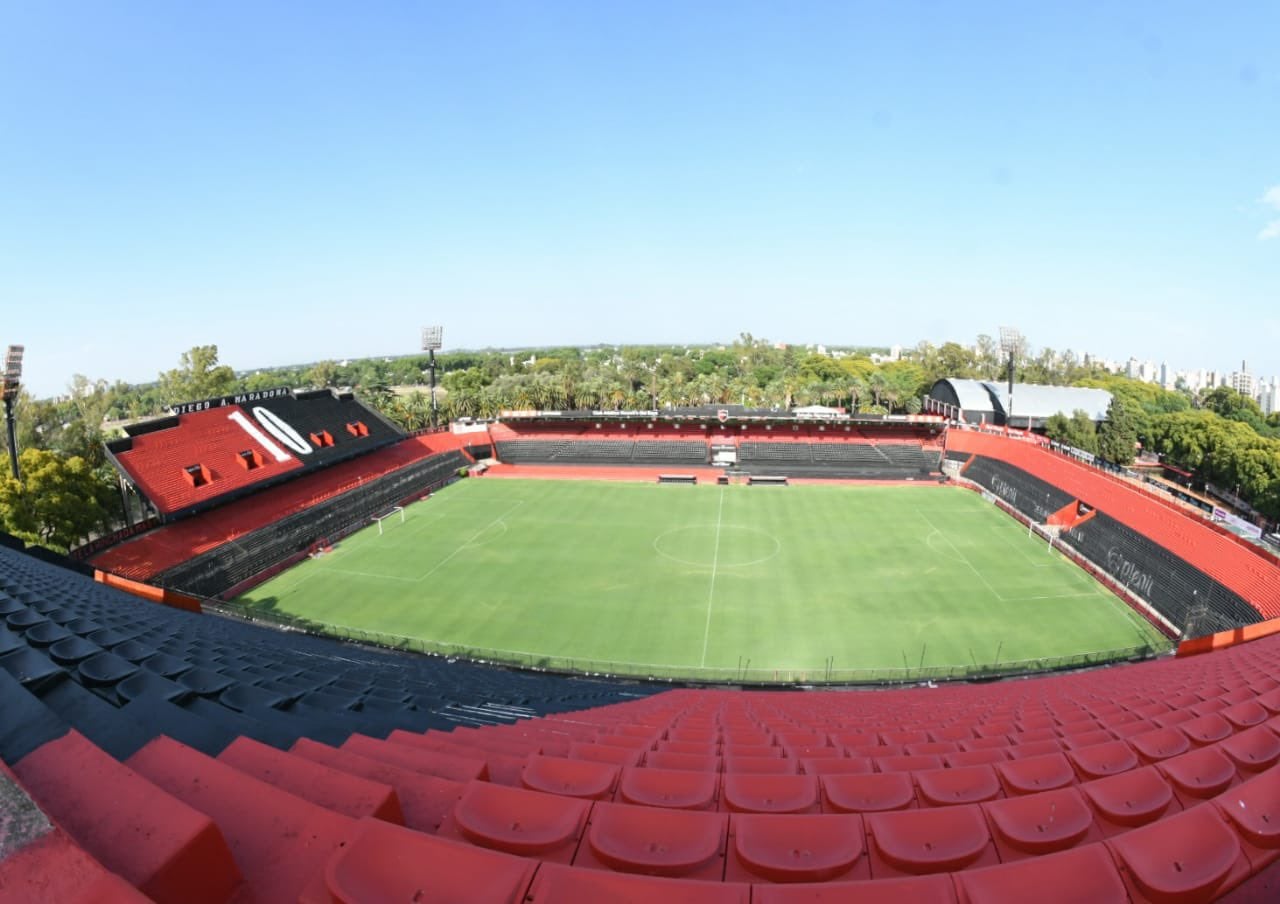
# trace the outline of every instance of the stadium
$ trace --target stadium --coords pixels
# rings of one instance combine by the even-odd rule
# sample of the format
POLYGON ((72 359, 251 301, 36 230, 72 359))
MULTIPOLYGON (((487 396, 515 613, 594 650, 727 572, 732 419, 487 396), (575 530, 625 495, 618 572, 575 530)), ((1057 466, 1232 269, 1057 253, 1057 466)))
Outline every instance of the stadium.
POLYGON ((61 558, 6 537, 0 552, 0 738, 8 854, 0 864, 0 897, 17 900, 298 901, 1016 901, 1274 901, 1280 876, 1280 560, 1170 499, 1063 452, 1035 433, 964 416, 963 391, 912 417, 736 407, 504 412, 496 420, 407 433, 348 392, 282 389, 190 401, 108 443, 107 455, 149 517, 61 558))

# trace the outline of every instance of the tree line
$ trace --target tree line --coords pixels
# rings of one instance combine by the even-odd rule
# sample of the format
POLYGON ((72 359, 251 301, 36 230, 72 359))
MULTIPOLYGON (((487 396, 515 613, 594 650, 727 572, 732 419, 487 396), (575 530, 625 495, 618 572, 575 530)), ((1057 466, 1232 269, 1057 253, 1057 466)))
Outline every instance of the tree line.
MULTIPOLYGON (((437 402, 442 420, 491 417, 509 409, 660 409, 679 406, 738 404, 775 410, 820 403, 868 414, 916 413, 933 383, 940 378, 1002 379, 1005 363, 992 336, 980 335, 973 346, 921 343, 893 357, 886 348, 784 346, 744 333, 728 344, 704 346, 653 345, 462 351, 439 354, 437 402)), ((120 515, 115 473, 102 450, 121 422, 160 416, 181 402, 279 387, 349 389, 409 431, 426 427, 432 418, 427 355, 313 362, 238 373, 220 360, 215 344, 184 351, 177 365, 146 385, 73 376, 63 397, 38 400, 23 392, 17 406, 23 481, 0 481, 0 527, 29 541, 64 550, 111 526, 120 515)), ((1087 386, 1110 390, 1115 400, 1100 429, 1083 413, 1064 413, 1050 422, 1048 433, 1055 438, 1121 464, 1131 461, 1136 442, 1224 487, 1235 489, 1268 517, 1280 520, 1280 415, 1264 418, 1255 402, 1223 387, 1198 396, 1116 376, 1084 362, 1074 352, 1045 349, 1018 357, 1015 376, 1021 382, 1087 386)))

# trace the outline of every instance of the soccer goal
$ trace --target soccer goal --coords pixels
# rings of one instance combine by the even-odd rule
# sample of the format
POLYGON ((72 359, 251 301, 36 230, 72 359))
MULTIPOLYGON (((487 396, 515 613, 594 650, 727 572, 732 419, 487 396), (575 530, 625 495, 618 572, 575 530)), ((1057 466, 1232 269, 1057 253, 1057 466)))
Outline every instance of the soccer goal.
POLYGON ((403 524, 405 520, 405 509, 401 506, 394 506, 389 510, 381 514, 373 516, 372 520, 377 524, 379 537, 384 533, 384 525, 389 523, 394 526, 397 513, 399 523, 403 524))

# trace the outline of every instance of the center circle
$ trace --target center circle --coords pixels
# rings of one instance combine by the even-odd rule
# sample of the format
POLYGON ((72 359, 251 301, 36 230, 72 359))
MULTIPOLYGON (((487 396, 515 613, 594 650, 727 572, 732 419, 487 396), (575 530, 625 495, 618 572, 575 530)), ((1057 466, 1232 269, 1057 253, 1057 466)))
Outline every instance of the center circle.
POLYGON ((655 537, 653 547, 660 556, 683 565, 701 568, 737 568, 761 564, 777 556, 781 550, 781 542, 772 534, 758 528, 734 525, 698 524, 674 528, 655 537))

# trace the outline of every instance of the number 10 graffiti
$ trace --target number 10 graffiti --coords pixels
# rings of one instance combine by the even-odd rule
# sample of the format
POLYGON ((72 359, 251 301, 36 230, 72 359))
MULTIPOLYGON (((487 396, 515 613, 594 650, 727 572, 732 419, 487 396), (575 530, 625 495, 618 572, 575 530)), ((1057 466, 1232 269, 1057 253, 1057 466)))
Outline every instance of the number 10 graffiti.
POLYGON ((312 454, 313 447, 290 425, 273 412, 262 407, 254 407, 252 411, 256 424, 249 420, 241 410, 234 411, 227 416, 270 453, 277 462, 286 462, 292 457, 263 433, 258 424, 282 444, 300 455, 312 454))

